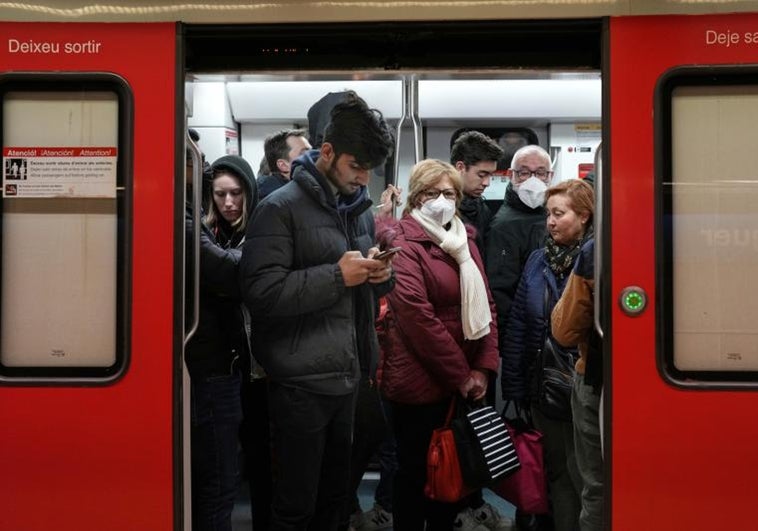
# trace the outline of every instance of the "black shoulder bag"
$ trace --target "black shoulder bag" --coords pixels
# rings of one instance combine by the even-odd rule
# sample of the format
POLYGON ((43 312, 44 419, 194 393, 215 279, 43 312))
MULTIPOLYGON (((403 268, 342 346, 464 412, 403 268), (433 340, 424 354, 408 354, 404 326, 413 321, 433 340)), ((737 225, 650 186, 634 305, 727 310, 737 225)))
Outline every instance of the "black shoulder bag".
POLYGON ((535 407, 550 419, 568 421, 572 420, 571 401, 571 392, 573 384, 574 370, 576 360, 575 349, 565 349, 552 338, 549 305, 549 287, 546 282, 543 302, 545 328, 543 334, 542 347, 538 353, 536 364, 536 400, 535 407))

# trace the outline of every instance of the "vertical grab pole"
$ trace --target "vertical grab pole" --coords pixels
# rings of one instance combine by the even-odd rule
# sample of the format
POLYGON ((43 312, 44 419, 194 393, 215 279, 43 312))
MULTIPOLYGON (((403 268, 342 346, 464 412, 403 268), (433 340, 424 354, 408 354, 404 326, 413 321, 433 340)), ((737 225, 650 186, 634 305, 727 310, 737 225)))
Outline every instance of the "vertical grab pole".
MULTIPOLYGON (((186 348, 188 342, 197 330, 199 323, 199 287, 200 265, 200 206, 202 199, 201 179, 202 175, 202 156, 199 149, 187 132, 185 140, 191 154, 193 164, 192 177, 192 222, 193 226, 192 237, 192 256, 194 268, 192 281, 193 293, 193 311, 191 324, 189 330, 185 330, 184 344, 186 348)), ((185 202, 186 200, 186 190, 185 192, 185 202)))
MULTIPOLYGON (((423 150, 420 125, 420 121, 418 113, 418 77, 416 74, 403 76, 402 81, 402 114, 398 121, 396 128, 394 170, 394 183, 397 184, 399 180, 400 162, 400 158, 399 154, 401 141, 402 128, 406 120, 410 119, 413 129, 414 163, 418 162, 422 157, 423 150)), ((394 218, 396 206, 393 202, 393 209, 392 214, 394 218)))
POLYGON ((603 330, 600 317, 601 299, 602 270, 603 265, 602 254, 603 230, 603 207, 604 209, 603 197, 602 152, 602 145, 599 145, 596 150, 595 157, 595 196, 596 200, 595 221, 594 269, 595 281, 593 299, 594 305, 594 326, 600 338, 603 338, 603 330))

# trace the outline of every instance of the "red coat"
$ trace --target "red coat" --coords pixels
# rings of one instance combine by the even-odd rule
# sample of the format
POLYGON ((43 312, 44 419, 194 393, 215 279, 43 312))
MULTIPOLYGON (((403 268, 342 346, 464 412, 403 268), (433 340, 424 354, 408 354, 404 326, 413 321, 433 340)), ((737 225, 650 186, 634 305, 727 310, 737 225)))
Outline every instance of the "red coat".
POLYGON ((384 234, 391 246, 403 247, 393 262, 396 278, 395 288, 387 295, 388 307, 382 340, 383 357, 380 389, 389 400, 402 403, 417 404, 438 402, 454 394, 473 369, 497 372, 499 361, 495 308, 474 236, 474 231, 467 228, 470 253, 484 278, 493 318, 489 334, 478 340, 465 342, 462 329, 459 267, 455 260, 434 243, 415 219, 407 215, 384 234))

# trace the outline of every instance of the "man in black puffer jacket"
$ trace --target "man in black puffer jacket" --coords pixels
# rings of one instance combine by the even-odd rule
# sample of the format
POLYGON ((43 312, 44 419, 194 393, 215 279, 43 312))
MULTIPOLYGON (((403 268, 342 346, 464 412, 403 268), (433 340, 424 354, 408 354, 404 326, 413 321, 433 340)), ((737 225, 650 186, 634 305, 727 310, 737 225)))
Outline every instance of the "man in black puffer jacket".
POLYGON ((375 365, 378 349, 374 326, 376 298, 390 290, 393 285, 390 261, 374 260, 374 223, 367 192, 369 169, 383 163, 392 149, 392 137, 380 113, 368 107, 354 92, 334 107, 321 149, 308 152, 293 163, 293 182, 262 202, 249 225, 240 270, 242 291, 253 318, 254 353, 269 377, 269 401, 271 416, 273 456, 276 468, 271 529, 338 529, 346 501, 350 458, 354 400, 362 364, 375 365))

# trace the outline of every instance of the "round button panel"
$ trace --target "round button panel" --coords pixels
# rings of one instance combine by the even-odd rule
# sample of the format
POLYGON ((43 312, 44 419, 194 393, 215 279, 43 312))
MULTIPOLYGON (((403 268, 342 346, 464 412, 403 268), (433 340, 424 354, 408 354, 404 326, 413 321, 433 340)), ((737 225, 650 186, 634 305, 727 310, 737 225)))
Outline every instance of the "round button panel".
POLYGON ((619 300, 620 306, 624 313, 630 316, 636 316, 641 314, 647 307, 647 296, 645 291, 641 288, 637 286, 630 286, 622 290, 619 300))

